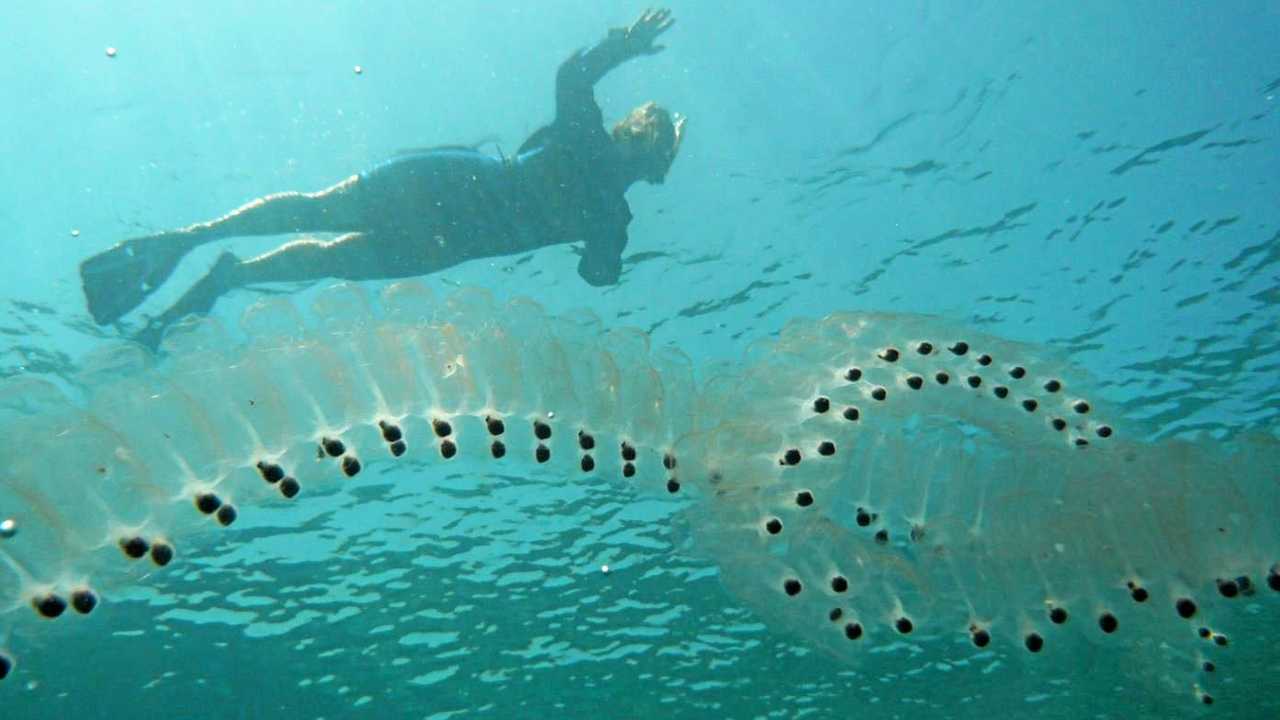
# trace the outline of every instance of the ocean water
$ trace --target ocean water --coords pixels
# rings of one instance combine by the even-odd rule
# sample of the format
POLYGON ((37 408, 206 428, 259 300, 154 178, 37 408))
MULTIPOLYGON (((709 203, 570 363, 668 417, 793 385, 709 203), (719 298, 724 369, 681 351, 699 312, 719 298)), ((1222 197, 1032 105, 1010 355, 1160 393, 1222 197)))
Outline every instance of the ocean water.
MULTIPOLYGON (((554 315, 590 308, 605 325, 641 328, 654 347, 677 344, 697 369, 755 354, 792 319, 843 311, 928 315, 1042 351, 1088 373, 1095 397, 1151 444, 1185 442, 1206 453, 1236 437, 1264 436, 1260 476, 1275 479, 1278 370, 1280 9, 1266 2, 1028 4, 1015 2, 778 3, 677 2, 664 53, 626 63, 596 88, 607 121, 650 98, 689 117, 687 135, 666 184, 631 189, 632 222, 621 284, 595 289, 579 279, 571 246, 472 262, 423 279, 440 296, 459 286, 533 298, 554 315)), ((180 566, 111 587, 92 616, 33 623, 29 607, 0 609, 0 649, 17 660, 0 691, 7 718, 668 717, 689 718, 1276 717, 1280 596, 1262 586, 1220 622, 1235 631, 1213 677, 1198 676, 1218 702, 1205 707, 1188 679, 1171 692, 1161 642, 1088 642, 1028 663, 1016 639, 990 650, 937 650, 929 641, 871 644, 855 659, 827 648, 724 580, 727 550, 689 528, 688 499, 535 464, 464 458, 451 465, 372 463, 361 476, 290 503, 243 504, 236 526, 196 538, 180 566)), ((79 285, 78 262, 124 238, 205 220, 271 191, 320 189, 405 149, 461 142, 508 154, 551 116, 556 65, 644 8, 617 2, 151 4, 51 3, 10 15, 1 53, 0 198, 3 375, 68 378, 117 333, 91 324, 79 285)), ((207 270, 221 247, 251 254, 280 243, 276 238, 237 240, 194 252, 142 312, 161 310, 207 270)), ((1240 511, 1259 537, 1275 537, 1274 484, 1240 511)), ((228 327, 266 292, 236 292, 212 316, 228 327)), ((270 287, 270 295, 305 308, 324 288, 270 287)), ((1205 497, 1223 488, 1223 477, 1203 477, 1205 497)), ((1056 508, 1031 505, 1018 511, 1050 518, 1056 508)))

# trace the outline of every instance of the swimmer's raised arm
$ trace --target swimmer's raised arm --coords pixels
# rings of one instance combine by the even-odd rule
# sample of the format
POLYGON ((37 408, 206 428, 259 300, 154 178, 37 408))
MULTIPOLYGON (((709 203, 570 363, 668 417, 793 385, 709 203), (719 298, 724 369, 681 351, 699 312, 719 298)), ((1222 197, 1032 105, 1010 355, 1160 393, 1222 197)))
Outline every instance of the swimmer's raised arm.
POLYGON ((655 44, 656 39, 675 23, 668 9, 650 10, 645 11, 629 28, 611 28, 606 37, 594 46, 576 52, 561 64, 557 74, 556 87, 556 116, 558 121, 572 121, 585 111, 593 111, 591 121, 599 123, 599 109, 595 102, 593 90, 595 84, 607 73, 629 59, 661 52, 666 46, 655 44))

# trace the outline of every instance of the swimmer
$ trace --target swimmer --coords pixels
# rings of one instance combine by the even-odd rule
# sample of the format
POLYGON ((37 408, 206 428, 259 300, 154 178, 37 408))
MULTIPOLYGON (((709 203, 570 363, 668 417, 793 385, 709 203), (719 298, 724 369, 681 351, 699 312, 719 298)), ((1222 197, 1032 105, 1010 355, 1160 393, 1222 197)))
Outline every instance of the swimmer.
POLYGON ((222 294, 253 283, 392 279, 423 275, 472 259, 513 254, 562 243, 583 242, 578 272, 589 285, 604 286, 618 282, 631 212, 624 195, 629 186, 640 181, 662 184, 683 138, 684 119, 650 102, 637 107, 606 133, 593 86, 609 71, 630 59, 662 51, 656 40, 674 24, 669 10, 647 10, 628 28, 612 28, 600 43, 571 55, 557 70, 554 121, 531 135, 511 158, 496 158, 471 148, 450 146, 420 151, 388 160, 319 192, 282 192, 251 201, 218 219, 159 234, 127 240, 82 262, 80 269, 89 312, 98 325, 113 324, 140 304, 167 279, 186 253, 205 243, 235 237, 304 233, 337 234, 335 239, 303 238, 246 261, 225 251, 210 271, 170 308, 149 321, 137 339, 154 346, 167 326, 187 315, 208 313, 222 294))

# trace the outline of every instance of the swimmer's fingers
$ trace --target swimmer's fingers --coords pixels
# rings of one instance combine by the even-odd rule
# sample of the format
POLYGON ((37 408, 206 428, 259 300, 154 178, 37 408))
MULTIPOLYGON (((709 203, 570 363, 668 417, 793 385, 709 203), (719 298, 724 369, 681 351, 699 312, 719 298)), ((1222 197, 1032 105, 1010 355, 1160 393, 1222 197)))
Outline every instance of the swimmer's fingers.
POLYGON ((648 9, 640 16, 626 32, 626 38, 636 54, 655 54, 662 51, 666 47, 653 44, 657 37, 670 28, 674 23, 670 9, 648 9))

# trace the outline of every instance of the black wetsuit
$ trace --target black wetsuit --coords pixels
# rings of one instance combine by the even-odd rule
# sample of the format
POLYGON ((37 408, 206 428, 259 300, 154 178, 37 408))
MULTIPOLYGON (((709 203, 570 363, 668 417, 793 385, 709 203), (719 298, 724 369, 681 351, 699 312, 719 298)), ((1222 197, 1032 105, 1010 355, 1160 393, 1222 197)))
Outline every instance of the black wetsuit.
POLYGON ((351 192, 361 195, 358 205, 366 209, 363 230, 385 239, 394 238, 407 270, 426 264, 441 267, 480 257, 505 255, 553 244, 580 241, 586 243, 578 271, 590 285, 616 284, 621 271, 621 254, 627 242, 627 228, 632 216, 624 195, 628 185, 618 150, 603 126, 602 112, 594 99, 593 86, 603 75, 627 58, 615 42, 605 40, 589 49, 577 52, 562 64, 556 76, 556 118, 525 141, 513 158, 502 160, 468 148, 443 148, 423 151, 385 161, 360 174, 351 192))

